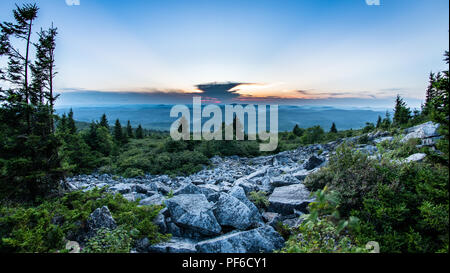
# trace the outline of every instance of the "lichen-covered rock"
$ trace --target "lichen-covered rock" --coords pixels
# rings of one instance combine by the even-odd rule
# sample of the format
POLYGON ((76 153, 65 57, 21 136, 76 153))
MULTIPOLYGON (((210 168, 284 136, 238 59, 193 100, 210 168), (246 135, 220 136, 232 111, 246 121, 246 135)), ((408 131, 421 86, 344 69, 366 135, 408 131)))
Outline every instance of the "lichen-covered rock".
POLYGON ((110 212, 108 207, 106 206, 102 206, 104 207, 98 208, 91 213, 87 221, 87 225, 89 229, 94 230, 100 229, 101 228, 114 229, 118 226, 117 225, 110 212))
POLYGON ((197 243, 195 247, 198 252, 203 253, 250 253, 273 252, 274 250, 282 248, 284 243, 284 239, 270 226, 265 226, 247 231, 234 232, 197 243))
POLYGON ((409 139, 416 138, 422 139, 435 137, 439 136, 438 129, 440 124, 434 123, 430 121, 431 122, 429 122, 412 127, 405 130, 406 135, 401 141, 401 142, 405 142, 409 140, 409 139))
POLYGON ((218 222, 222 226, 230 226, 242 230, 249 228, 252 224, 256 224, 253 218, 254 218, 250 209, 242 202, 238 199, 230 195, 225 193, 221 193, 218 200, 216 204, 216 208, 214 209, 214 213, 218 222))
POLYGON ((216 219, 212 211, 212 206, 203 194, 181 194, 166 200, 165 203, 170 213, 172 221, 176 224, 184 228, 193 230, 205 235, 211 236, 220 234, 221 228, 216 219))
POLYGON ((242 187, 238 186, 234 186, 229 192, 229 194, 245 204, 250 210, 251 214, 251 220, 255 222, 262 222, 262 218, 260 213, 258 209, 254 204, 254 203, 249 200, 246 195, 245 191, 242 187))
POLYGON ((279 213, 283 215, 287 215, 294 214, 296 209, 300 211, 305 212, 308 205, 312 200, 310 197, 310 193, 302 183, 293 185, 275 188, 273 192, 269 197, 269 206, 268 211, 275 212, 279 213))

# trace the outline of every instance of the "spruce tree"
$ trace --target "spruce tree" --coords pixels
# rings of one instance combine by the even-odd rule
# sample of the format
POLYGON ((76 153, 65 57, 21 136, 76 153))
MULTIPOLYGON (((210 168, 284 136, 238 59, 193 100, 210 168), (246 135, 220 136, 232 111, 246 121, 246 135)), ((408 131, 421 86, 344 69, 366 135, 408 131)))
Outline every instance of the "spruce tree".
POLYGON ((73 117, 73 113, 72 109, 70 109, 67 120, 67 127, 69 131, 70 132, 68 133, 75 134, 77 130, 76 128, 75 121, 73 117))
POLYGON ((133 138, 133 130, 131 125, 130 120, 128 120, 127 125, 126 131, 127 133, 127 137, 129 138, 133 138))
POLYGON ((124 139, 121 125, 119 119, 117 119, 115 123, 114 130, 114 140, 118 143, 122 143, 124 139))
POLYGON ((143 133, 143 129, 140 123, 138 127, 136 130, 136 138, 138 139, 142 139, 144 137, 143 133))
POLYGON ((394 114, 393 120, 396 125, 399 126, 407 124, 410 119, 411 115, 411 110, 407 107, 405 102, 404 101, 400 96, 401 95, 397 95, 395 103, 394 114))
POLYGON ((100 121, 99 125, 108 129, 109 131, 109 124, 107 119, 106 114, 103 114, 100 121))
POLYGON ((331 133, 337 133, 337 131, 335 123, 333 122, 331 127, 330 130, 331 133))
POLYGON ((377 120, 376 127, 377 129, 381 128, 382 124, 382 119, 380 115, 379 115, 377 120))
POLYGON ((304 131, 304 129, 300 128, 298 124, 297 123, 294 127, 292 133, 299 137, 301 137, 303 135, 304 131))

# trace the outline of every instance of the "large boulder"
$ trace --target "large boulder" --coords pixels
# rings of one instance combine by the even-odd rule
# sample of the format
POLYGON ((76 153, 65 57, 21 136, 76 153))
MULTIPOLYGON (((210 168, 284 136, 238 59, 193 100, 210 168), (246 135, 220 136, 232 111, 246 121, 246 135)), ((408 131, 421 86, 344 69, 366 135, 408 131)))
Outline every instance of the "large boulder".
POLYGON ((214 209, 214 213, 218 222, 222 226, 230 226, 242 230, 249 228, 252 224, 256 224, 253 218, 252 211, 242 202, 238 199, 230 195, 225 193, 221 193, 218 200, 216 204, 216 208, 214 209))
POLYGON ((284 239, 270 226, 265 226, 247 231, 234 232, 211 239, 200 242, 196 244, 196 250, 201 253, 250 253, 273 252, 274 250, 282 248, 284 243, 284 239))
POLYGON ((199 232, 201 234, 208 236, 212 236, 220 234, 221 228, 216 219, 212 211, 212 205, 203 194, 181 194, 166 200, 165 203, 170 213, 172 221, 176 224, 184 228, 199 232))
POLYGON ((86 229, 87 227, 86 233, 81 235, 81 241, 84 241, 95 236, 98 230, 103 229, 107 229, 111 230, 116 229, 117 225, 110 212, 107 206, 103 206, 103 207, 95 209, 90 215, 87 220, 86 229))
POLYGON ((108 207, 107 206, 103 206, 103 207, 95 209, 90 215, 87 221, 87 225, 89 229, 94 230, 100 229, 101 228, 114 229, 118 226, 117 225, 110 212, 108 207))
POLYGON ((409 163, 410 162, 420 162, 424 160, 427 155, 423 153, 418 153, 411 155, 404 160, 409 163))
POLYGON ((242 187, 238 186, 234 186, 229 192, 229 194, 245 204, 250 210, 251 212, 251 217, 252 221, 258 222, 262 222, 262 218, 257 207, 247 198, 245 191, 242 187))
POLYGON ((301 182, 301 181, 294 176, 290 174, 284 174, 279 176, 270 178, 270 183, 272 187, 289 186, 287 185, 297 184, 301 182))
POLYGON ((310 197, 310 193, 303 184, 295 184, 293 185, 275 188, 273 192, 269 197, 269 206, 268 211, 275 212, 279 213, 283 215, 290 215, 295 213, 295 209, 303 212, 307 212, 306 209, 308 205, 312 200, 310 197))
POLYGON ((439 124, 434 123, 430 121, 431 122, 429 122, 412 127, 405 130, 406 135, 401 141, 401 142, 405 142, 413 138, 423 139, 435 137, 439 136, 438 130, 439 126, 439 124))

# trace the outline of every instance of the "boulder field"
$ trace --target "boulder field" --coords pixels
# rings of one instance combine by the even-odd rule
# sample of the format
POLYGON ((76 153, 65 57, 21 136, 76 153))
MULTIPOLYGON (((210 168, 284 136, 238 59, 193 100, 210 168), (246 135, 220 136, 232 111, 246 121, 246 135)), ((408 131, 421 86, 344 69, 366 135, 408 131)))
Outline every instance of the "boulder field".
MULTIPOLYGON (((172 233, 172 240, 152 246, 146 238, 137 242, 133 252, 184 253, 249 253, 272 252, 283 247, 285 241, 274 228, 280 222, 291 227, 298 226, 301 222, 299 216, 307 212, 307 205, 314 200, 302 182, 309 175, 327 164, 329 157, 338 145, 345 141, 350 142, 357 142, 358 136, 324 144, 301 146, 295 150, 282 152, 274 155, 251 158, 243 158, 235 156, 222 158, 217 156, 210 159, 211 165, 199 172, 186 177, 170 177, 166 175, 148 175, 136 178, 124 178, 106 174, 81 175, 67 178, 64 182, 69 190, 89 190, 95 187, 107 187, 110 192, 122 194, 128 200, 140 200, 140 205, 156 205, 161 204, 165 206, 154 220, 162 233, 172 233), (265 191, 269 204, 265 209, 258 209, 247 197, 254 191, 265 191)), ((436 124, 426 123, 406 130, 402 142, 412 138, 422 139, 422 145, 430 145, 438 137, 436 124)), ((87 237, 100 227, 115 228, 115 223, 106 206, 93 211, 89 219, 87 237)), ((393 137, 386 132, 367 134, 368 144, 357 145, 356 149, 373 157, 378 155, 376 144, 382 141, 393 141, 393 137)), ((418 154, 408 157, 407 162, 424 160, 425 154, 418 154)))

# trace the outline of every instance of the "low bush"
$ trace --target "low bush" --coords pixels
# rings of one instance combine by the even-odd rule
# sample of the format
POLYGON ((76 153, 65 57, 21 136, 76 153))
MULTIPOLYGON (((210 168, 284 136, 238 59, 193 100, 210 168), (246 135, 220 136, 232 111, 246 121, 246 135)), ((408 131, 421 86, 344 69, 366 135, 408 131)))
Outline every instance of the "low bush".
POLYGON ((269 205, 269 201, 267 197, 267 193, 263 191, 252 191, 251 193, 250 191, 249 197, 250 201, 252 201, 258 208, 263 209, 267 208, 269 205))
MULTIPOLYGON (((108 207, 119 228, 126 231, 133 240, 146 237, 153 243, 167 239, 169 235, 159 234, 157 226, 152 222, 162 207, 160 206, 138 206, 138 202, 130 202, 119 194, 115 195, 108 193, 103 189, 96 189, 87 192, 77 191, 68 193, 61 198, 42 201, 39 206, 15 205, 3 204, 0 208, 0 252, 55 252, 63 248, 65 239, 76 234, 84 227, 89 216, 96 208, 104 206, 108 207)), ((102 234, 108 238, 109 234, 102 234)))
POLYGON ((338 199, 334 193, 329 191, 326 186, 323 190, 320 190, 315 193, 316 201, 309 204, 310 213, 302 215, 303 221, 300 226, 292 231, 293 233, 285 245, 281 252, 286 253, 340 253, 363 252, 368 252, 364 248, 357 245, 350 233, 350 231, 359 229, 359 223, 357 218, 352 216, 346 220, 341 218, 338 211, 338 199))
MULTIPOLYGON (((345 216, 357 216, 361 221, 360 229, 355 235, 355 240, 362 243, 373 241, 380 242, 381 252, 448 252, 449 230, 449 216, 448 167, 428 162, 422 163, 397 163, 386 160, 381 161, 371 160, 365 155, 352 151, 349 147, 341 146, 330 159, 329 165, 306 179, 305 183, 310 190, 316 190, 322 187, 327 186, 336 193, 340 203, 339 212, 345 216)), ((406 143, 401 149, 407 151, 410 143, 406 143)))

